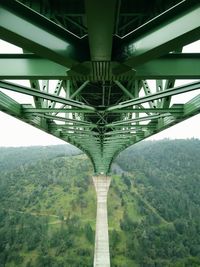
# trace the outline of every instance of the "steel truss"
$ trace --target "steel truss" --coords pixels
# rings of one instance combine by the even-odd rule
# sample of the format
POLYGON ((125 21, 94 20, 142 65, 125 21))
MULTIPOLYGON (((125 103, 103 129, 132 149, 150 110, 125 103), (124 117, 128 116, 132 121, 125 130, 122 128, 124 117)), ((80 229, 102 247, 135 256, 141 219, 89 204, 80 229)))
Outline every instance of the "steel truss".
POLYGON ((200 6, 199 1, 162 0, 158 8, 156 0, 154 5, 150 5, 145 1, 126 1, 126 6, 122 1, 112 0, 58 1, 58 6, 53 6, 52 1, 26 0, 28 1, 1 0, 0 5, 0 38, 23 49, 23 54, 0 54, 0 89, 0 110, 57 137, 78 147, 88 155, 92 162, 96 173, 108 174, 112 162, 119 152, 132 145, 148 137, 199 113, 200 109, 200 94, 186 103, 174 104, 171 100, 173 96, 200 89, 200 53, 182 53, 182 47, 198 40, 200 35, 200 6), (28 104, 21 104, 6 94, 8 90, 34 97, 34 105, 28 104), (180 86, 174 86, 177 79, 197 80, 180 86), (10 80, 30 80, 30 86, 26 87, 10 80))

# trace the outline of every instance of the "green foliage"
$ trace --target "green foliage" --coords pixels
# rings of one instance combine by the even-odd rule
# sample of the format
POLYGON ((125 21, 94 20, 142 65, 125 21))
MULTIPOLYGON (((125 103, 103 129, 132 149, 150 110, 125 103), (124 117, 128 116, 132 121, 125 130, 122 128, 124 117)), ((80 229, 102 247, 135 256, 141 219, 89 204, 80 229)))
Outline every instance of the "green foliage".
MULTIPOLYGON (((199 219, 200 215, 200 166, 199 162, 200 144, 200 140, 181 140, 171 141, 167 140, 156 142, 145 142, 134 146, 121 153, 116 160, 119 166, 131 175, 132 174, 130 193, 132 192, 134 199, 137 198, 137 209, 143 218, 140 223, 134 224, 127 211, 121 220, 121 228, 126 234, 128 252, 128 256, 137 262, 141 266, 199 266, 197 262, 200 260, 200 251, 199 247, 200 241, 200 223, 199 219), (132 254, 130 247, 135 251, 132 254)), ((127 202, 123 204, 127 207, 127 202)))
MULTIPOLYGON (((199 162, 200 140, 185 140, 150 142, 144 142, 134 146, 120 154, 116 161, 108 198, 109 233, 111 260, 111 267, 200 267, 200 166, 199 162)), ((92 182, 92 168, 90 163, 84 155, 74 156, 69 155, 76 152, 67 152, 65 145, 45 148, 0 148, 0 267, 10 267, 14 266, 27 267, 45 266, 52 267, 89 267, 93 265, 93 255, 95 231, 95 221, 96 211, 95 192, 92 182)))
POLYGON ((92 180, 89 175, 91 172, 91 166, 88 160, 82 155, 74 157, 60 157, 55 153, 53 158, 47 153, 46 158, 42 158, 38 157, 37 161, 32 160, 31 149, 30 150, 30 162, 23 165, 19 165, 15 170, 1 170, 0 183, 0 262, 5 266, 27 266, 31 267, 46 266, 51 267, 64 266, 91 266, 93 255, 93 242, 94 230, 88 228, 89 222, 95 222, 95 194, 89 203, 88 188, 92 187, 92 180), (87 237, 85 234, 85 229, 88 229, 87 237), (89 206, 90 213, 86 210, 89 206), (90 230, 92 231, 92 238, 91 235, 90 230))
POLYGON ((15 169, 15 168, 30 162, 36 162, 39 160, 44 159, 48 160, 57 157, 63 157, 81 154, 82 153, 80 150, 73 146, 69 144, 65 145, 46 146, 40 147, 41 146, 30 147, 19 147, 21 148, 15 147, 17 148, 11 147, 8 148, 4 147, 0 147, 0 170, 3 171, 15 169))
POLYGON ((87 239, 90 243, 94 245, 94 232, 90 224, 88 222, 85 226, 85 235, 87 239))

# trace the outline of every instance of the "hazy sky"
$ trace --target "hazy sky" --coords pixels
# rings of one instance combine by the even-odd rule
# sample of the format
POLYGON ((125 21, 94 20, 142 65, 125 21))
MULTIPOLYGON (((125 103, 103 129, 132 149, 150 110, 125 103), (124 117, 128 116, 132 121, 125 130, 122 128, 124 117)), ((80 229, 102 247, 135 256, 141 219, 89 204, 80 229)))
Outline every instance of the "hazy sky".
MULTIPOLYGON (((64 142, 31 126, 20 121, 4 113, 0 112, 0 124, 1 128, 0 135, 0 146, 20 146, 43 145, 47 145, 64 144, 64 142)), ((148 139, 155 140, 166 138, 174 139, 183 138, 200 138, 200 114, 192 118, 187 120, 157 134, 148 139)), ((20 53, 22 50, 12 45, 0 40, 0 53, 20 53)), ((176 96, 172 98, 172 103, 184 103, 196 95, 200 93, 200 89, 198 91, 187 93, 182 96, 176 96)), ((184 48, 183 52, 200 52, 200 40, 191 45, 184 48)), ((16 100, 22 103, 30 103, 30 97, 26 96, 23 97, 19 96, 16 100)), ((191 81, 179 81, 175 84, 177 86, 183 83, 187 83, 191 81)))

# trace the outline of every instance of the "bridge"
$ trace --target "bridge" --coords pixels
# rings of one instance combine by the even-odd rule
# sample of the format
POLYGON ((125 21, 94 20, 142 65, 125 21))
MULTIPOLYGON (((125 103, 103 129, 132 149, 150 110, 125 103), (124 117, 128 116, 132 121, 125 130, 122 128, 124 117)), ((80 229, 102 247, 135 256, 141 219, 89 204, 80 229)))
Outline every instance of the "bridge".
POLYGON ((111 164, 119 152, 140 141, 199 113, 200 109, 200 94, 185 103, 172 103, 173 96, 200 89, 200 53, 184 53, 184 47, 200 39, 200 2, 196 0, 153 0, 149 1, 113 0, 55 0, 0 0, 0 38, 23 49, 21 54, 0 54, 0 88, 5 90, 0 91, 0 110, 10 115, 78 147, 85 152, 92 162, 95 174, 94 179, 98 201, 95 252, 94 266, 110 266, 109 259, 106 201, 110 180, 108 175, 110 170, 111 164), (21 104, 13 97, 8 96, 11 91, 31 96, 34 103, 21 104), (16 80, 30 80, 30 86, 22 86, 16 80), (193 81, 177 86, 175 81, 185 79, 193 81))

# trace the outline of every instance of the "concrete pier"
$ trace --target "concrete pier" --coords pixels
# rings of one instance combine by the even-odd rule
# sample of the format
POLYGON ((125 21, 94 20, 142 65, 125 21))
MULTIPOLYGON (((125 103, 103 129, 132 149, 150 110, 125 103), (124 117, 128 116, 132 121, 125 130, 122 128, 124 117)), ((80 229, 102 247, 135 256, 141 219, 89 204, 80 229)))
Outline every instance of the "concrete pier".
POLYGON ((107 176, 99 175, 100 176, 95 176, 93 177, 93 181, 95 186, 97 198, 97 205, 96 226, 95 241, 94 260, 94 267, 110 267, 110 263, 109 242, 108 229, 107 208, 107 194, 109 189, 111 178, 107 176))

